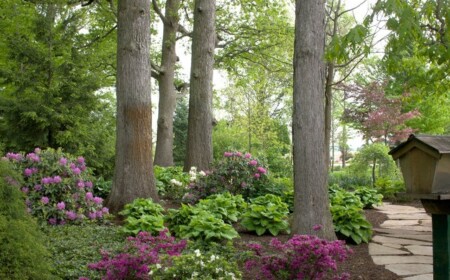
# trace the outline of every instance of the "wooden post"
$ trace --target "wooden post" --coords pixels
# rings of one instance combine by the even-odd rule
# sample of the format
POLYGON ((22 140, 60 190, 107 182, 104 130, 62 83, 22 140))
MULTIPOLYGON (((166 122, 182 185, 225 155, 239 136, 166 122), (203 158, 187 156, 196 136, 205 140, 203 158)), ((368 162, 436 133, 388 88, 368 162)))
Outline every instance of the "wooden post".
POLYGON ((450 244, 449 240, 450 236, 450 216, 442 214, 432 214, 432 225, 433 247, 433 280, 450 280, 450 244))

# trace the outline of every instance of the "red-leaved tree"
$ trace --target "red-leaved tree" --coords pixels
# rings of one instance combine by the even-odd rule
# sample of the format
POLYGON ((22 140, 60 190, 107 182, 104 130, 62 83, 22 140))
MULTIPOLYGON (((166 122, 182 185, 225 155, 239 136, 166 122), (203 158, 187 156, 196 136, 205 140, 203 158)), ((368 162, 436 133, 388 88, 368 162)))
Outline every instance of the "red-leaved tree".
POLYGON ((397 97, 389 97, 385 95, 384 88, 384 84, 377 82, 373 82, 365 86, 355 85, 346 85, 342 86, 347 100, 351 103, 345 110, 342 118, 363 134, 365 140, 373 142, 383 142, 387 145, 397 143, 406 139, 412 133, 416 131, 412 128, 407 126, 407 121, 420 115, 419 110, 414 110, 405 112, 402 105, 403 101, 408 97, 407 93, 397 97))

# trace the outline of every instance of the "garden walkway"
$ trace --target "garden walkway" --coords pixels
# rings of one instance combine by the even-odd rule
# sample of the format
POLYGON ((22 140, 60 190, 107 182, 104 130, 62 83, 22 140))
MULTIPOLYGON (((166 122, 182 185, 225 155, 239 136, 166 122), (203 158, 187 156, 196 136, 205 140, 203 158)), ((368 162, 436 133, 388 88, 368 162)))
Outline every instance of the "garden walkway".
POLYGON ((374 236, 372 240, 369 244, 369 252, 375 264, 382 265, 387 269, 398 275, 400 279, 409 280, 433 280, 432 249, 432 240, 431 217, 421 208, 384 203, 383 205, 375 208, 383 213, 387 214, 388 218, 379 228, 374 228, 374 236))

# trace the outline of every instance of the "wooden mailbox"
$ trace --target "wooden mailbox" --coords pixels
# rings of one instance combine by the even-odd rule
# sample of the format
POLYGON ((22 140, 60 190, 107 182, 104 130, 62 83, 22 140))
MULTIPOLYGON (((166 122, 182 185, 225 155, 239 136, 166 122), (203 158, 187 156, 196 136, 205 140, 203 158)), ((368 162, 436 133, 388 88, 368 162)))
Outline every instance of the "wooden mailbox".
POLYGON ((395 160, 399 160, 406 187, 407 194, 413 197, 423 199, 427 199, 446 200, 450 199, 450 136, 442 136, 410 135, 409 139, 396 147, 389 152, 395 160))

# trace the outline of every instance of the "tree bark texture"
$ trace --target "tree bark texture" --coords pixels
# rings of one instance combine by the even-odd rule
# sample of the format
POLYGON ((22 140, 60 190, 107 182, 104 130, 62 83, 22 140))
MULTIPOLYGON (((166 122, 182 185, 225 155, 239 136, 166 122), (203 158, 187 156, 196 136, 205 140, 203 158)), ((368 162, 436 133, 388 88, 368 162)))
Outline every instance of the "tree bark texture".
POLYGON ((325 13, 325 5, 324 0, 296 0, 295 40, 294 63, 294 99, 293 122, 293 134, 294 186, 295 190, 294 199, 294 216, 292 226, 293 234, 311 234, 331 240, 336 239, 329 206, 327 183, 327 162, 325 158, 325 135, 324 88, 324 53, 325 29, 324 25, 325 13), (313 230, 314 225, 321 225, 322 229, 318 231, 313 230))
POLYGON ((190 167, 195 166, 200 170, 208 170, 213 158, 212 143, 212 85, 214 58, 215 40, 215 0, 196 0, 194 10, 194 23, 192 43, 192 56, 190 80, 190 90, 188 127, 187 154, 183 170, 187 171, 190 167))
POLYGON ((162 55, 161 65, 162 71, 158 80, 159 86, 159 104, 157 128, 157 138, 155 152, 154 165, 165 166, 173 166, 173 142, 174 138, 173 131, 173 119, 176 106, 176 92, 174 83, 175 67, 177 59, 176 52, 176 34, 178 27, 178 11, 181 0, 166 0, 165 17, 166 21, 163 28, 162 55))
POLYGON ((107 205, 113 213, 120 211, 124 205, 140 197, 150 197, 157 201, 158 199, 153 172, 152 153, 152 131, 151 88, 150 81, 151 73, 150 58, 150 0, 119 0, 118 7, 117 71, 117 131, 115 172, 112 191, 108 200, 107 205))

